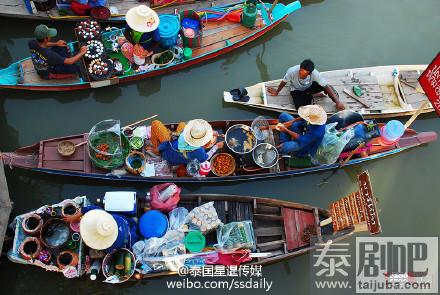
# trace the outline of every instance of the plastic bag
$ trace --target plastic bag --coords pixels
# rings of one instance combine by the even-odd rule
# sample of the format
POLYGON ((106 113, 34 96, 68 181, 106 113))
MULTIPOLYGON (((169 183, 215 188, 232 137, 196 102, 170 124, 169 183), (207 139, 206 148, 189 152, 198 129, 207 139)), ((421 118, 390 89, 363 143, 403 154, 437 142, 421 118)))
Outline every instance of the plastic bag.
POLYGON ((216 210, 214 206, 214 202, 209 202, 195 208, 188 214, 186 222, 190 225, 190 229, 199 230, 204 234, 210 231, 215 229, 222 224, 221 220, 218 217, 216 210))
POLYGON ((184 259, 160 259, 160 257, 169 257, 178 256, 186 253, 184 242, 184 233, 177 231, 169 231, 161 238, 152 238, 138 242, 133 245, 132 249, 137 261, 139 261, 142 266, 142 273, 155 272, 160 271, 171 270, 175 271, 184 264, 184 259))
POLYGON ((339 131, 335 129, 337 122, 333 123, 327 124, 325 128, 325 133, 321 143, 313 159, 314 162, 323 165, 327 165, 335 163, 345 146, 350 140, 354 136, 354 132, 350 129, 344 132, 339 131))
POLYGON ((174 209, 169 213, 169 229, 172 230, 181 230, 183 227, 186 221, 186 219, 188 215, 188 211, 186 208, 182 207, 178 207, 174 209))
POLYGON ((181 189, 172 183, 166 183, 154 186, 150 189, 151 204, 151 208, 154 209, 159 210, 163 212, 168 212, 172 210, 177 207, 177 205, 180 200, 180 193, 181 189), (161 199, 165 200, 167 201, 161 201, 161 199))
POLYGON ((255 250, 255 240, 253 227, 251 221, 243 221, 241 222, 235 222, 229 223, 221 226, 217 230, 217 243, 214 247, 224 250, 249 249, 255 250))

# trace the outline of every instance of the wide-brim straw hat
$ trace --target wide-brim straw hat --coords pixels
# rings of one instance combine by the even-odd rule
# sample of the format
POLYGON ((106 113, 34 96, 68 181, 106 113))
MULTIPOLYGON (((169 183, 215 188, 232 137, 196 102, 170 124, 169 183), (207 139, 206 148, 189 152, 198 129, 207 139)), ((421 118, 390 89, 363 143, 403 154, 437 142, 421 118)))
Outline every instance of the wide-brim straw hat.
POLYGON ((323 125, 326 123, 327 119, 327 115, 325 111, 322 106, 318 105, 306 105, 308 106, 303 106, 298 109, 298 112, 299 116, 308 122, 313 125, 323 125))
POLYGON ((126 14, 126 21, 129 27, 134 30, 138 32, 150 32, 155 30, 158 28, 160 20, 158 14, 154 10, 149 7, 145 5, 139 5, 128 10, 126 14))
POLYGON ((210 142, 213 137, 213 130, 210 124, 206 121, 202 119, 195 119, 189 121, 186 125, 182 133, 186 142, 191 146, 196 147, 201 147, 210 142))
POLYGON ((97 209, 86 212, 81 219, 80 224, 80 234, 85 244, 89 247, 93 249, 99 250, 103 250, 109 248, 116 241, 118 234, 118 226, 114 218, 108 213, 103 210, 97 209))

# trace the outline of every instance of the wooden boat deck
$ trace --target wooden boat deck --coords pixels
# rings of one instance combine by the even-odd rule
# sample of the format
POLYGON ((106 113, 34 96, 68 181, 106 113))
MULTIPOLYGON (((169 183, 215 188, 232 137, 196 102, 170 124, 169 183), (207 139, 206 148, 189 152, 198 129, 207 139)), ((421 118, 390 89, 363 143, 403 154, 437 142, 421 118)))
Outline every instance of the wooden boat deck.
MULTIPOLYGON (((23 0, 0 0, 0 16, 6 17, 26 19, 48 20, 65 21, 77 21, 82 18, 72 17, 73 14, 66 17, 60 15, 59 11, 56 7, 48 12, 38 12, 35 14, 30 14, 26 8, 23 0)), ((207 8, 213 6, 224 5, 237 2, 236 0, 209 0, 207 1, 193 1, 193 3, 166 6, 161 8, 154 8, 159 13, 173 13, 175 9, 183 10, 190 9, 198 9, 207 8)), ((149 1, 144 2, 140 2, 136 0, 108 0, 108 7, 115 6, 119 12, 115 21, 121 21, 121 17, 132 7, 142 4, 149 5, 149 1)))
POLYGON ((81 82, 81 80, 78 75, 73 79, 51 79, 49 80, 41 78, 36 71, 33 64, 31 59, 26 59, 20 63, 21 70, 18 68, 19 73, 17 73, 20 77, 19 81, 22 84, 32 84, 36 85, 47 84, 58 85, 73 84, 81 82))

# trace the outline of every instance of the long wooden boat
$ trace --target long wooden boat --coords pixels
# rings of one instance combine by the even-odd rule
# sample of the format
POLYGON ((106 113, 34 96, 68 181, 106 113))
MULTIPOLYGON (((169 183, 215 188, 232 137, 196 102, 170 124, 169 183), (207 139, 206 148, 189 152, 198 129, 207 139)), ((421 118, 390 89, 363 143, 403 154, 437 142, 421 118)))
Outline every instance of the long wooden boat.
MULTIPOLYGON (((261 265, 273 263, 289 259, 306 253, 312 250, 322 247, 329 241, 336 242, 351 236, 354 232, 365 230, 365 227, 361 228, 354 224, 348 226, 343 229, 336 231, 332 223, 323 222, 333 216, 329 210, 293 202, 274 199, 248 196, 217 194, 192 194, 180 196, 178 207, 184 207, 189 211, 205 203, 212 202, 220 221, 224 224, 232 222, 251 221, 255 248, 252 252, 257 254, 252 256, 252 260, 245 263, 249 265, 256 264, 261 265)), ((57 204, 43 206, 36 210, 17 216, 12 225, 15 231, 12 248, 8 253, 8 258, 12 261, 17 263, 34 265, 53 272, 63 272, 56 263, 56 256, 63 248, 58 249, 42 248, 52 254, 52 262, 43 262, 38 259, 26 259, 20 251, 20 246, 29 235, 23 230, 23 221, 31 214, 38 214, 46 223, 52 218, 60 220, 58 216, 48 217, 44 214, 49 209, 55 212, 69 204, 76 203, 80 208, 92 205, 86 196, 65 200, 57 204)), ((78 258, 77 270, 71 278, 85 276, 86 255, 89 255, 89 249, 81 239, 76 250, 78 258)), ((136 274, 132 279, 145 279, 153 277, 173 275, 178 273, 173 270, 144 274, 136 274)), ((145 206, 149 206, 147 200, 143 198, 137 198, 137 217, 140 218, 144 212, 145 206)), ((216 231, 206 234, 206 246, 212 246, 217 243, 216 231)), ((360 213, 364 209, 358 209, 360 213)))
MULTIPOLYGON (((340 100, 345 104, 346 108, 360 113, 365 118, 385 118, 412 115, 427 98, 423 91, 418 83, 417 79, 428 65, 392 65, 390 66, 381 66, 338 70, 321 72, 330 85, 334 86, 339 95, 340 100), (358 86, 363 90, 363 94, 359 98, 365 105, 343 91, 345 90, 354 95, 352 90, 353 86, 358 86), (393 75, 397 71, 398 75, 393 75)), ((278 96, 271 96, 267 91, 268 87, 278 87, 281 80, 274 80, 256 84, 252 86, 246 87, 250 100, 246 102, 234 101, 229 91, 224 92, 224 101, 230 103, 235 103, 241 105, 279 112, 297 113, 287 85, 278 96)), ((333 102, 328 96, 314 98, 313 104, 322 105, 329 115, 337 111, 333 102)), ((434 110, 430 104, 424 110, 424 112, 431 112, 434 110)))
MULTIPOLYGON (((185 61, 183 59, 155 69, 149 69, 138 72, 130 68, 120 76, 115 76, 103 81, 87 81, 78 76, 74 79, 55 79, 47 80, 43 79, 36 73, 30 57, 24 59, 14 63, 4 69, 0 70, 0 88, 8 88, 24 90, 43 91, 61 91, 76 90, 101 87, 129 82, 144 79, 174 71, 183 69, 218 56, 231 51, 256 39, 271 30, 301 6, 300 1, 296 1, 287 5, 281 4, 277 4, 269 15, 270 3, 257 4, 258 16, 254 28, 248 28, 239 23, 236 23, 225 20, 218 22, 210 22, 206 23, 203 29, 203 36, 201 46, 192 50, 192 58, 185 61)), ((102 34, 104 39, 115 32, 107 32, 102 34)), ((112 53, 107 53, 108 57, 113 57, 112 53)), ((233 4, 224 7, 235 6, 233 4)))
MULTIPOLYGON (((284 158, 280 160, 278 164, 269 169, 260 169, 255 165, 250 156, 236 156, 237 168, 233 175, 221 177, 215 176, 211 173, 206 177, 176 177, 175 173, 171 176, 161 176, 145 177, 134 175, 114 175, 108 170, 99 169, 93 166, 88 155, 88 149, 86 145, 78 147, 72 156, 64 157, 57 152, 57 146, 61 141, 68 140, 76 144, 86 141, 89 133, 43 140, 30 146, 20 148, 13 152, 1 153, 3 161, 6 166, 28 169, 35 171, 53 174, 119 181, 152 182, 217 182, 262 179, 303 174, 338 168, 341 164, 337 162, 330 165, 313 166, 305 168, 298 168, 290 167, 284 158)), ((344 166, 354 165, 400 153, 406 150, 437 140, 437 132, 417 132, 411 129, 407 129, 399 141, 389 146, 383 146, 378 143, 377 138, 373 139, 370 145, 368 156, 364 157, 356 156, 344 164, 344 166)), ((225 133, 230 126, 237 124, 251 125, 252 120, 236 120, 232 121, 210 121, 213 129, 225 133)), ((266 142, 275 146, 279 145, 279 133, 274 130, 272 136, 267 137, 266 142)), ((171 130, 175 130, 176 124, 167 125, 171 130)), ((275 125, 278 120, 269 120, 269 124, 275 125)))

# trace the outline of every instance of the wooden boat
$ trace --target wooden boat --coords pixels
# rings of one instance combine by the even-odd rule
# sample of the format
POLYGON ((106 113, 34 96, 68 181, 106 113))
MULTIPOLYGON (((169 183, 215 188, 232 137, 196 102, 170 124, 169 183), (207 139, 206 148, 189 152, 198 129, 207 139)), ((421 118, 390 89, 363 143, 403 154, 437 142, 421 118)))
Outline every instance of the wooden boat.
MULTIPOLYGON (((330 222, 324 222, 337 215, 328 210, 298 203, 273 199, 248 196, 217 194, 192 194, 181 196, 177 207, 184 207, 189 211, 205 203, 212 202, 220 221, 224 224, 232 222, 251 221, 255 248, 250 255, 253 259, 245 264, 251 265, 255 264, 260 265, 274 263, 295 257, 324 246, 327 241, 337 242, 350 236, 355 232, 366 230, 366 209, 364 201, 360 201, 360 206, 352 209, 365 216, 362 222, 355 222, 336 232, 333 225, 333 218, 330 222)), ((67 204, 76 204, 81 208, 86 206, 93 205, 86 196, 65 200, 57 204, 44 206, 34 211, 17 216, 12 225, 15 230, 12 249, 8 253, 8 258, 12 261, 17 263, 34 265, 53 272, 64 272, 56 264, 49 261, 43 262, 38 259, 25 259, 19 246, 31 235, 23 230, 24 220, 32 214, 41 216, 42 222, 47 222, 51 219, 59 220, 57 208, 61 208, 67 204), (48 210, 56 215, 47 214, 48 210)), ((85 276, 84 267, 89 250, 81 238, 78 246, 75 250, 78 256, 78 264, 75 266, 76 270, 70 278, 85 276)), ((170 270, 146 274, 135 274, 132 279, 144 279, 161 276, 174 275, 178 272, 170 270)), ((149 206, 147 199, 137 197, 137 214, 138 220, 144 212, 144 208, 149 206)), ((217 243, 216 230, 206 234, 206 245, 211 246, 217 243)), ((55 249, 45 248, 43 244, 41 250, 48 251, 52 260, 63 248, 55 249)), ((374 200, 372 193, 369 197, 374 200)), ((379 221, 376 213, 377 223, 379 221)))
MULTIPOLYGON (((78 146, 73 155, 66 157, 60 155, 57 150, 58 145, 61 141, 68 140, 76 144, 86 141, 88 137, 88 133, 84 134, 48 139, 29 146, 20 148, 13 152, 2 153, 3 162, 7 166, 20 168, 52 174, 121 181, 152 182, 217 182, 260 179, 303 174, 338 168, 342 164, 338 163, 302 168, 290 167, 284 158, 280 160, 278 164, 268 169, 262 169, 255 165, 252 159, 251 153, 241 156, 235 155, 237 166, 235 173, 229 176, 218 177, 211 173, 206 177, 185 177, 167 176, 144 177, 136 175, 114 175, 108 170, 99 169, 93 166, 89 158, 87 145, 78 146)), ((399 141, 388 146, 383 146, 378 143, 378 137, 372 140, 367 157, 355 156, 343 165, 348 166, 400 153, 404 151, 437 140, 437 132, 417 132, 411 129, 407 129, 399 141)), ((230 126, 237 124, 251 125, 252 120, 237 120, 233 121, 210 121, 214 130, 225 133, 230 126)), ((275 146, 279 145, 279 132, 274 130, 265 141, 275 146)), ((274 125, 279 121, 269 119, 269 124, 274 125)), ((167 125, 171 130, 175 130, 176 124, 167 125)))
MULTIPOLYGON (((179 205, 191 210, 204 203, 214 201, 214 206, 220 219, 224 223, 248 220, 252 221, 256 243, 256 252, 270 253, 266 256, 255 258, 246 264, 264 265, 278 262, 293 258, 307 253, 322 246, 322 244, 330 240, 336 242, 349 237, 356 231, 354 226, 335 233, 331 224, 321 226, 320 222, 331 217, 329 210, 316 207, 288 201, 284 201, 271 198, 265 198, 235 195, 205 194, 202 195, 190 195, 182 196, 179 205)), ((169 271, 136 276, 137 280, 163 276, 174 275, 178 272, 169 271)), ((212 235, 207 235, 207 244, 216 242, 216 237, 212 235)))
MULTIPOLYGON (((8 88, 24 90, 43 91, 63 91, 95 88, 124 83, 142 79, 182 69, 216 57, 225 53, 229 52, 258 38, 272 29, 276 26, 293 12, 301 7, 300 1, 296 1, 287 5, 281 4, 277 4, 269 15, 269 9, 272 5, 268 3, 257 5, 259 15, 254 28, 248 28, 239 23, 236 23, 225 20, 218 22, 210 22, 206 23, 203 29, 203 36, 201 46, 192 50, 192 58, 188 60, 182 60, 154 69, 148 69, 138 72, 130 67, 121 75, 110 77, 109 79, 101 81, 94 81, 77 77, 73 79, 55 79, 47 80, 43 79, 36 73, 30 57, 24 59, 12 64, 7 68, 0 70, 0 88, 8 88)), ((110 32, 103 33, 103 40, 116 32, 110 32)), ((107 52, 108 58, 113 58, 112 52, 107 52)), ((121 53, 117 58, 124 58, 121 53)), ((118 33, 122 35, 122 28, 118 33)), ((224 7, 235 6, 233 4, 224 7)), ((72 44, 73 47, 78 44, 72 44)))
MULTIPOLYGON (((393 65, 391 66, 384 66, 348 69, 321 72, 330 85, 334 86, 339 95, 340 100, 345 104, 346 108, 360 113, 365 118, 385 118, 412 115, 427 98, 423 91, 418 83, 417 79, 428 65, 393 65), (360 86, 364 93, 356 100, 351 96, 355 96, 352 90, 353 86, 360 86), (399 74, 398 77, 394 77, 393 73, 397 70, 399 74), (348 95, 344 90, 348 91, 352 95, 348 95), (359 102, 360 99, 363 103, 359 102)), ((274 81, 262 82, 252 86, 246 87, 250 100, 247 102, 234 101, 229 92, 224 92, 224 101, 241 105, 279 112, 297 113, 287 85, 278 96, 271 96, 267 91, 268 87, 278 87, 281 80, 272 80, 274 81)), ((314 98, 313 103, 322 105, 329 115, 336 112, 335 104, 328 96, 314 98)), ((432 113, 433 109, 430 103, 423 111, 432 113)))

